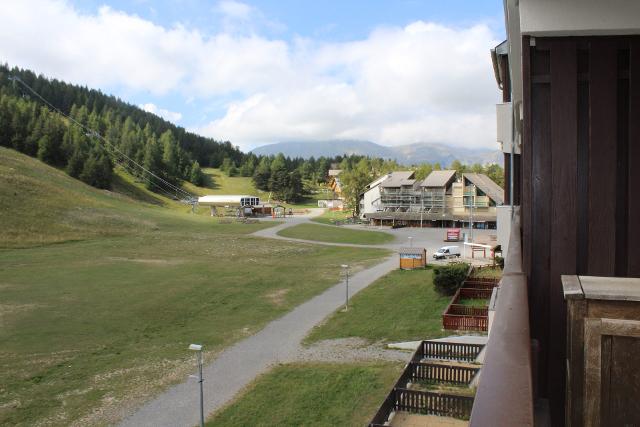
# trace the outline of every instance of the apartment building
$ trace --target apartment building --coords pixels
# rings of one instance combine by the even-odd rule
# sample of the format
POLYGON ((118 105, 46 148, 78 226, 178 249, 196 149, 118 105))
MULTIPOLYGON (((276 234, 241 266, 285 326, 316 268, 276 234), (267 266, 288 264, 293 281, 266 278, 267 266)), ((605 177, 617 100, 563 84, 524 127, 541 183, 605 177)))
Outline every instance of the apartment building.
POLYGON ((411 226, 432 227, 468 227, 471 221, 476 228, 496 228, 496 207, 503 204, 503 189, 485 175, 474 173, 464 173, 458 178, 455 170, 433 171, 425 180, 415 180, 413 172, 394 172, 378 179, 369 185, 361 200, 361 215, 375 224, 393 225, 400 224, 411 226))

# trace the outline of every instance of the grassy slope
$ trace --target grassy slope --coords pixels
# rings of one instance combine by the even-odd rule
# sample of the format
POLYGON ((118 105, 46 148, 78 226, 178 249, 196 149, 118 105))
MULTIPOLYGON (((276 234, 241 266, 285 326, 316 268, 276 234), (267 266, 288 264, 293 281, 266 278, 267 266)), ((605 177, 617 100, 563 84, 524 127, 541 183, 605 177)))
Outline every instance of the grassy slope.
POLYGON ((268 197, 268 193, 256 189, 250 177, 229 177, 218 169, 210 168, 204 168, 203 171, 205 175, 205 184, 201 187, 197 187, 188 182, 184 184, 185 189, 197 195, 218 194, 251 195, 255 195, 266 201, 268 197))
POLYGON ((306 341, 311 342, 327 339, 350 337, 361 337, 374 341, 393 341, 416 340, 443 336, 441 315, 451 299, 436 294, 433 284, 433 273, 431 269, 406 271, 396 270, 384 276, 359 293, 351 300, 348 312, 337 311, 323 324, 313 329, 306 341))
POLYGON ((394 236, 387 233, 376 231, 357 230, 353 229, 334 226, 329 226, 313 224, 301 224, 287 228, 278 232, 279 236, 301 239, 319 241, 324 242, 372 245, 388 243, 394 241, 394 236))
MULTIPOLYGON (((251 333, 337 281, 338 265, 346 261, 361 266, 381 257, 385 251, 324 247, 298 244, 274 245, 267 239, 254 239, 245 234, 269 225, 216 224, 209 217, 184 214, 187 207, 159 198, 154 202, 174 209, 136 202, 122 195, 93 189, 44 164, 10 150, 0 149, 0 201, 11 197, 11 203, 1 203, 3 225, 0 240, 0 288, 0 424, 32 425, 38 423, 65 425, 77 420, 81 424, 109 423, 122 410, 173 382, 182 381, 193 365, 185 349, 189 342, 203 342, 211 358, 214 352, 251 333), (305 264, 306 280, 299 280, 299 267, 305 264)), ((141 198, 154 197, 138 187, 133 188, 124 180, 118 183, 141 198)))
POLYGON ((258 379, 240 399, 224 409, 208 422, 208 426, 348 426, 364 425, 373 417, 378 406, 401 371, 401 365, 388 363, 366 364, 348 364, 306 363, 280 366, 258 379))
POLYGON ((339 211, 335 211, 327 210, 321 215, 313 218, 312 221, 330 225, 334 223, 337 220, 343 220, 352 216, 351 210, 339 211))

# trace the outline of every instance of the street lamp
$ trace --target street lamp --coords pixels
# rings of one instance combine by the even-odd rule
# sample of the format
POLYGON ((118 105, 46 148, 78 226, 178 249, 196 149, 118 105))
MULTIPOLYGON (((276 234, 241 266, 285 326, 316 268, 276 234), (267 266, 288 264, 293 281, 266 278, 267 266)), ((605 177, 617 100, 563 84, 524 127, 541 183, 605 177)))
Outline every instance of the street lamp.
POLYGON ((341 265, 341 266, 346 279, 346 292, 345 307, 345 311, 349 310, 348 309, 349 295, 349 266, 345 264, 341 265))
POLYGON ((190 344, 188 349, 196 352, 197 356, 197 361, 199 374, 197 378, 199 383, 200 393, 200 426, 204 427, 204 415, 203 392, 203 356, 202 345, 194 344, 190 344))

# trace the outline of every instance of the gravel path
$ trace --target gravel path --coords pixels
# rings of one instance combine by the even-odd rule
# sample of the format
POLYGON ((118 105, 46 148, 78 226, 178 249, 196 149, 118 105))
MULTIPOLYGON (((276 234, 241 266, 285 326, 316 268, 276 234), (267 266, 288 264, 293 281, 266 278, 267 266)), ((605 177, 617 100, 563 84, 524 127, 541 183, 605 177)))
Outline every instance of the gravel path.
POLYGON ((376 343, 370 344, 367 340, 360 338, 343 338, 320 341, 308 347, 300 347, 297 354, 296 361, 305 362, 336 362, 340 363, 351 362, 379 361, 408 362, 413 355, 413 351, 405 351, 385 349, 382 343, 376 343))

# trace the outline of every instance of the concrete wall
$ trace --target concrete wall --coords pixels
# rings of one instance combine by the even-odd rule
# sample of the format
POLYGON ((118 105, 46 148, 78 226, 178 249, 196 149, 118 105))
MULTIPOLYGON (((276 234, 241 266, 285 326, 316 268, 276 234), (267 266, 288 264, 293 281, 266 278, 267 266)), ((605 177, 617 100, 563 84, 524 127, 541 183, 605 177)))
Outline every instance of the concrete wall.
POLYGON ((380 189, 379 184, 364 193, 363 202, 363 208, 361 214, 377 212, 381 207, 379 200, 380 200, 380 189))
POLYGON ((640 1, 636 0, 520 0, 520 29, 523 35, 543 36, 590 35, 617 35, 640 34, 640 1))
POLYGON ((503 253, 502 257, 506 258, 508 250, 510 237, 511 227, 511 216, 512 206, 500 206, 496 208, 497 214, 497 243, 501 246, 503 253))

